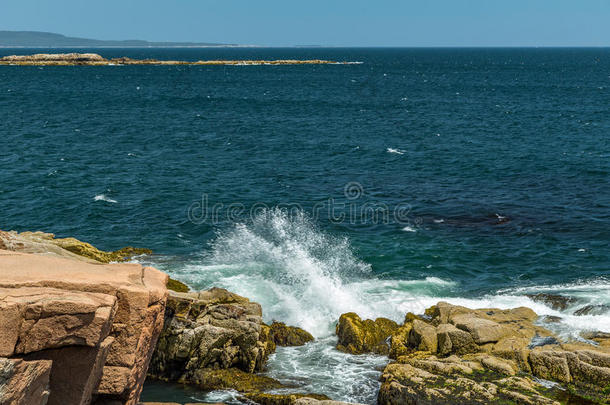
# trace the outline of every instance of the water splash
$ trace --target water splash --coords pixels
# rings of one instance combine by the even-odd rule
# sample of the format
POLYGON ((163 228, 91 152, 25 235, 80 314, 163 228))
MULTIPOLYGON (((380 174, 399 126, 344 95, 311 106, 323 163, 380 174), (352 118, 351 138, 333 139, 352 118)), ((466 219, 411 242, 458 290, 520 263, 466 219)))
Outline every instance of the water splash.
POLYGON ((320 230, 308 216, 301 212, 290 215, 278 208, 262 212, 248 223, 238 223, 230 229, 220 233, 210 246, 210 250, 198 261, 182 268, 183 278, 198 288, 223 287, 261 303, 266 321, 275 319, 304 328, 317 337, 334 335, 334 325, 342 313, 355 312, 365 318, 387 317, 400 321, 404 316, 406 307, 415 305, 419 294, 438 294, 451 288, 455 284, 435 278, 408 281, 380 280, 372 274, 370 265, 358 259, 347 238, 336 237, 320 230))

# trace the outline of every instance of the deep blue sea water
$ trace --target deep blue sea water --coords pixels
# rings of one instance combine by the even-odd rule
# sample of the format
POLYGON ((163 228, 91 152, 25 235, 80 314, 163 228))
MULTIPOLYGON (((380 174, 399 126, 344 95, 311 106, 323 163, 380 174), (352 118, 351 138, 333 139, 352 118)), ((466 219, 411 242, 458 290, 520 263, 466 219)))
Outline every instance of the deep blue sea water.
MULTIPOLYGON (((362 63, 342 65, 257 66, 194 66, 0 67, 0 229, 41 230, 88 241, 105 250, 130 245, 153 248, 156 255, 138 260, 153 264, 198 289, 218 284, 262 303, 266 320, 277 319, 305 327, 320 339, 304 349, 281 349, 271 362, 269 374, 339 399, 374 402, 378 372, 369 366, 384 359, 344 357, 332 349, 333 324, 342 312, 355 311, 366 317, 386 316, 400 320, 407 311, 419 311, 441 299, 472 306, 531 306, 540 314, 561 315, 565 321, 556 327, 569 334, 593 326, 610 331, 609 307, 596 315, 574 316, 573 311, 587 304, 610 304, 610 49, 93 49, 104 56, 190 60, 209 59, 324 59, 362 63), (523 296, 535 292, 563 293, 579 298, 579 303, 560 314, 523 296)), ((0 56, 37 50, 0 49, 0 56)))

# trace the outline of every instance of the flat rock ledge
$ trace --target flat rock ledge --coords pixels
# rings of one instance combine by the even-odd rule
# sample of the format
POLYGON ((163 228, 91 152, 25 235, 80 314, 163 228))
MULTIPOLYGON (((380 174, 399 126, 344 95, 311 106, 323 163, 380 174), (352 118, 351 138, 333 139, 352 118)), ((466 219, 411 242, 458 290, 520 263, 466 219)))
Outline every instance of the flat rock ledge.
POLYGON ((219 60, 180 61, 172 60, 165 60, 147 59, 141 60, 124 57, 118 58, 107 59, 98 54, 90 53, 69 53, 65 54, 49 54, 15 55, 7 56, 0 58, 0 65, 45 66, 63 66, 84 65, 93 66, 116 65, 292 65, 315 64, 347 64, 351 62, 340 62, 323 60, 219 60))
POLYGON ((354 313, 343 314, 337 326, 338 348, 356 354, 367 352, 388 353, 392 361, 382 373, 378 404, 557 404, 564 403, 601 404, 610 403, 610 333, 589 333, 582 337, 590 340, 563 342, 550 331, 539 325, 537 314, 530 309, 523 307, 507 310, 493 309, 471 309, 440 302, 420 316, 409 313, 401 325, 394 324, 383 318, 363 321, 354 313))
POLYGON ((137 404, 151 356, 162 328, 167 294, 167 275, 153 268, 132 264, 100 264, 51 255, 40 255, 0 249, 0 403, 13 405, 62 404, 137 404))

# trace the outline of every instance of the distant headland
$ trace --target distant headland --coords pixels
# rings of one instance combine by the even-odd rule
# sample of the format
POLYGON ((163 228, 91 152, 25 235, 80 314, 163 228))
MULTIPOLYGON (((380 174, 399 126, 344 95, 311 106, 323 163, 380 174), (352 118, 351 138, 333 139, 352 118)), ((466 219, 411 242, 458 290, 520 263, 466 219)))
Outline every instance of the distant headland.
POLYGON ((16 48, 18 47, 31 48, 127 48, 164 47, 233 47, 244 46, 235 44, 187 42, 153 42, 142 40, 104 40, 70 37, 55 33, 32 31, 0 31, 0 48, 16 48))

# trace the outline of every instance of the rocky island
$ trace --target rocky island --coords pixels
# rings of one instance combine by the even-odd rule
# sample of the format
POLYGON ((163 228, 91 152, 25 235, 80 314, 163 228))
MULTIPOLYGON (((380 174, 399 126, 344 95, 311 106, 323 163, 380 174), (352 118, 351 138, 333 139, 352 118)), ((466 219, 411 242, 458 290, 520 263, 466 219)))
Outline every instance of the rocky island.
MULTIPOLYGON (((265 405, 339 405, 324 395, 299 391, 261 373, 276 346, 305 345, 314 338, 304 330, 277 322, 264 324, 261 305, 219 287, 197 293, 158 270, 133 263, 117 263, 150 251, 130 247, 107 253, 73 238, 56 238, 51 234, 39 232, 0 232, 0 403, 13 405, 76 404, 138 404, 145 377, 193 385, 203 390, 234 389, 243 400, 265 405)), ((568 342, 555 335, 535 312, 525 307, 509 309, 472 309, 440 302, 420 314, 407 313, 401 324, 389 319, 362 320, 356 313, 343 314, 336 325, 337 349, 355 355, 373 352, 387 356, 389 362, 382 373, 378 404, 601 404, 610 402, 610 333, 588 333, 568 342)))
POLYGON ((145 59, 135 59, 124 57, 107 59, 98 54, 92 53, 66 53, 62 54, 49 54, 15 55, 7 56, 0 58, 0 65, 39 66, 101 66, 124 65, 299 65, 322 64, 347 64, 352 62, 341 62, 325 60, 243 60, 209 60, 187 61, 145 59))

